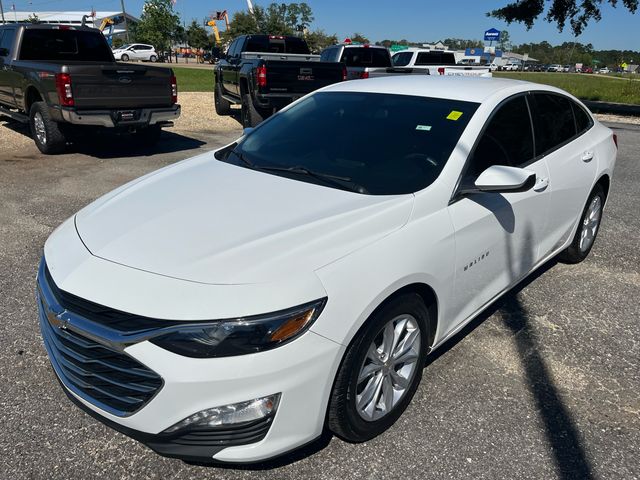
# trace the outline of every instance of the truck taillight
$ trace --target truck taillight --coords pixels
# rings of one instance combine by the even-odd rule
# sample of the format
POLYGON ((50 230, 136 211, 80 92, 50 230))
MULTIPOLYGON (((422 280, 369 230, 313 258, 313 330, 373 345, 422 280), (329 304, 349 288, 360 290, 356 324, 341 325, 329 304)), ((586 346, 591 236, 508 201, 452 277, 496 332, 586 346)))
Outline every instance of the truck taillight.
POLYGON ((437 70, 439 75, 444 75, 445 73, 445 68, 443 67, 439 67, 437 70))
POLYGON ((61 106, 74 106, 74 102, 72 88, 71 76, 67 73, 57 73, 55 77, 56 88, 61 106))
POLYGON ((176 104, 178 100, 178 93, 177 82, 176 78, 173 74, 170 78, 171 94, 171 100, 172 104, 176 104))
POLYGON ((258 66, 256 70, 257 84, 260 87, 266 87, 267 85, 267 70, 266 65, 260 65, 262 66, 258 66))
POLYGON ((363 71, 362 73, 361 71, 359 78, 362 79, 368 79, 369 77, 369 72, 367 71, 363 71))
POLYGON ((343 66, 342 71, 342 80, 345 81, 347 80, 348 76, 348 74, 346 66, 343 66))

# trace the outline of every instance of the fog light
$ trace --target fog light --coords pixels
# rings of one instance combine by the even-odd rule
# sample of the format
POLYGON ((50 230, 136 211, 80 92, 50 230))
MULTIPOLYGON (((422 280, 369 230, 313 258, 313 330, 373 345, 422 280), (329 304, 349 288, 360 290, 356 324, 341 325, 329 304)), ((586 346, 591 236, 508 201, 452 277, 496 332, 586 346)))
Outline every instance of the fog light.
POLYGON ((274 415, 278 406, 281 394, 277 393, 269 396, 243 402, 203 410, 186 418, 165 430, 164 433, 172 433, 187 427, 193 428, 212 427, 217 427, 254 421, 270 416, 274 415))

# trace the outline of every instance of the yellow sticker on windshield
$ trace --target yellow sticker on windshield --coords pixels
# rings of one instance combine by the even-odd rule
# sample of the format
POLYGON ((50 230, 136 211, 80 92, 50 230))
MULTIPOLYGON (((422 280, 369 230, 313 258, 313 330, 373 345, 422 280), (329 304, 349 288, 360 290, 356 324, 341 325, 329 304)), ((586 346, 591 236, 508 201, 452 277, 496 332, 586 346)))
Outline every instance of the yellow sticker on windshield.
POLYGON ((446 118, 449 120, 457 121, 463 114, 463 112, 457 111, 451 111, 449 115, 446 118))

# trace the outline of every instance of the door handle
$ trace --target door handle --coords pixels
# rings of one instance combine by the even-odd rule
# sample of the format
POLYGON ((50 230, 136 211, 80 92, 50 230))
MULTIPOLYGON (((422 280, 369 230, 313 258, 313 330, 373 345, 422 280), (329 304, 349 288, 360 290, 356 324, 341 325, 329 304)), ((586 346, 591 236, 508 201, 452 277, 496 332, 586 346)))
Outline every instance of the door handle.
POLYGON ((549 183, 549 177, 541 178, 539 176, 533 188, 534 191, 539 192, 543 191, 548 187, 549 183))
POLYGON ((594 158, 594 154, 592 151, 588 151, 583 154, 582 159, 583 162, 589 162, 594 158))

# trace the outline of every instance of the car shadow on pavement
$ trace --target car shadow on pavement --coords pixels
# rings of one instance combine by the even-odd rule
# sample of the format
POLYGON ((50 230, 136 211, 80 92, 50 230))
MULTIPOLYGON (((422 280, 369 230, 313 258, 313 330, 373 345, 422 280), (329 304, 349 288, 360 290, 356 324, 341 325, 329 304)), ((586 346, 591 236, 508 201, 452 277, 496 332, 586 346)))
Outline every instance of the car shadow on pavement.
POLYGON ((135 136, 126 134, 100 133, 90 137, 76 138, 68 148, 67 153, 78 153, 101 159, 109 159, 122 157, 141 156, 148 156, 197 149, 206 144, 206 142, 163 129, 159 142, 153 145, 145 145, 139 142, 135 136))
MULTIPOLYGON (((77 133, 71 140, 64 153, 78 153, 101 159, 107 159, 134 156, 148 156, 197 149, 206 144, 206 142, 167 130, 163 130, 159 141, 153 146, 144 145, 133 135, 91 130, 85 130, 77 133)), ((0 125, 27 137, 32 141, 29 125, 3 117, 0 125)))

